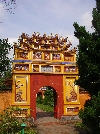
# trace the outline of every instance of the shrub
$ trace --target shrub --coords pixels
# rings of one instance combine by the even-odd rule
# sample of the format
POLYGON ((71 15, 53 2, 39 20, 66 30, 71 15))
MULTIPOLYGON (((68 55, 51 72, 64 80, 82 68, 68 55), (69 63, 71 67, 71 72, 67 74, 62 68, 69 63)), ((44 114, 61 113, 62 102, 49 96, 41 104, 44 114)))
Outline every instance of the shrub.
MULTIPOLYGON (((36 131, 31 128, 25 128, 24 134, 38 134, 37 131, 36 131)), ((22 134, 22 132, 20 130, 18 133, 14 133, 17 134, 22 134)))
POLYGON ((39 104, 42 104, 43 102, 42 96, 40 96, 36 98, 36 102, 39 104))
POLYGON ((48 105, 52 107, 54 107, 54 92, 51 90, 47 90, 49 89, 46 90, 44 95, 45 95, 43 102, 44 105, 48 105))
POLYGON ((21 125, 24 121, 24 118, 21 118, 20 120, 14 116, 14 111, 19 111, 20 109, 18 107, 14 108, 15 107, 10 107, 6 109, 6 111, 5 109, 1 115, 0 113, 0 134, 15 134, 15 133, 20 131, 21 129, 21 125))
POLYGON ((44 94, 44 96, 45 96, 43 100, 42 96, 39 96, 36 98, 36 102, 39 104, 47 105, 51 107, 54 107, 54 92, 51 90, 49 90, 47 89, 44 94))
POLYGON ((86 128, 89 128, 90 129, 92 134, 99 134, 100 132, 100 125, 99 127, 100 119, 100 92, 98 92, 98 96, 97 97, 94 95, 92 96, 90 100, 87 100, 84 106, 84 111, 82 108, 79 113, 79 117, 82 119, 82 123, 88 127, 86 128))

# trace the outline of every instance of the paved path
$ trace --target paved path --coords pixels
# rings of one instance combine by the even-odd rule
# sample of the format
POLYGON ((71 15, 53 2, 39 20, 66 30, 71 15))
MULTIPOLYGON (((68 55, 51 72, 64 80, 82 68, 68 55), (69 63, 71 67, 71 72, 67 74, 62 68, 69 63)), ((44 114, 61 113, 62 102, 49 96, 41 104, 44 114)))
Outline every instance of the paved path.
POLYGON ((39 133, 40 134, 86 134, 85 131, 81 131, 76 129, 75 126, 75 120, 74 122, 70 120, 70 121, 61 122, 61 121, 54 118, 52 113, 50 114, 51 113, 47 113, 38 108, 37 109, 37 119, 34 123, 35 130, 36 129, 39 133))

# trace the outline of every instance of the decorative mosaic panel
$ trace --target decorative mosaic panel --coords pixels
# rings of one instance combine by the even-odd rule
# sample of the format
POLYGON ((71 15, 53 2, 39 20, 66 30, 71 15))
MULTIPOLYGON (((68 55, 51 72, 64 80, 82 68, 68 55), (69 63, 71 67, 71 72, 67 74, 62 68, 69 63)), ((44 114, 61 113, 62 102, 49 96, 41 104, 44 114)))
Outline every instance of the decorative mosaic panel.
POLYGON ((28 116, 28 109, 26 108, 20 108, 20 110, 14 110, 13 115, 13 116, 20 117, 24 117, 28 116))
POLYGON ((74 57, 72 56, 65 55, 64 58, 65 61, 74 61, 74 57))
POLYGON ((61 72, 61 66, 55 66, 55 72, 61 72))
POLYGON ((52 56, 52 60, 61 60, 61 55, 57 53, 53 53, 52 56))
POLYGON ((42 53, 40 52, 33 52, 33 59, 42 59, 42 53))
POLYGON ((44 59, 46 60, 50 60, 50 53, 49 52, 45 52, 44 55, 44 59))
POLYGON ((41 66, 41 72, 53 72, 53 67, 51 66, 41 66))
POLYGON ((78 100, 77 96, 78 92, 78 88, 77 85, 74 84, 75 79, 73 78, 71 78, 67 79, 67 77, 65 82, 66 86, 66 102, 77 102, 78 100))
POLYGON ((64 72, 77 72, 77 67, 75 66, 65 66, 64 68, 64 72))
POLYGON ((28 58, 28 53, 20 52, 17 53, 17 58, 29 59, 28 58))
POLYGON ((15 86, 16 84, 15 93, 15 102, 26 102, 27 100, 27 88, 28 80, 27 76, 16 76, 15 79, 15 86))
POLYGON ((33 72, 39 72, 39 65, 33 65, 33 72))
POLYGON ((66 110, 66 112, 79 112, 79 107, 67 107, 66 110))
POLYGON ((14 70, 17 71, 29 71, 29 64, 15 64, 14 70))

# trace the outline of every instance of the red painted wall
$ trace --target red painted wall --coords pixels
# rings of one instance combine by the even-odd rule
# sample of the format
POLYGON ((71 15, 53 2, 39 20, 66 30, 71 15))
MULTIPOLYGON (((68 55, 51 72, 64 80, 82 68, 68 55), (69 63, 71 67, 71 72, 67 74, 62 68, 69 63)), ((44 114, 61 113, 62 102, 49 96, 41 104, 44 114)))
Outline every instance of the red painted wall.
POLYGON ((49 75, 41 74, 31 74, 30 77, 30 107, 32 111, 31 113, 35 120, 36 118, 36 93, 38 93, 40 88, 44 86, 49 86, 53 87, 56 91, 58 95, 57 102, 57 118, 60 119, 63 114, 63 108, 64 104, 63 99, 63 75, 57 75, 47 74, 49 75))

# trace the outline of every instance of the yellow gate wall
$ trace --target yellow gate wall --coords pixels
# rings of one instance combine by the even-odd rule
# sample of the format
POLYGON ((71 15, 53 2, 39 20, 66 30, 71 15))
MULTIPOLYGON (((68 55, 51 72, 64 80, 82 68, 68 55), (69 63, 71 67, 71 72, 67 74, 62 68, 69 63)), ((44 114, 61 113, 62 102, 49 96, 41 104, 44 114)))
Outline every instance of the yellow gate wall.
MULTIPOLYGON (((14 94, 10 91, 1 91, 0 94, 0 113, 5 109, 10 106, 12 105, 12 96, 14 94)), ((88 93, 83 93, 79 94, 79 100, 81 108, 84 109, 84 105, 86 100, 90 99, 90 97, 88 93)), ((64 107, 66 107, 65 105, 64 107)), ((23 107, 24 107, 24 106, 23 105, 23 107)))

